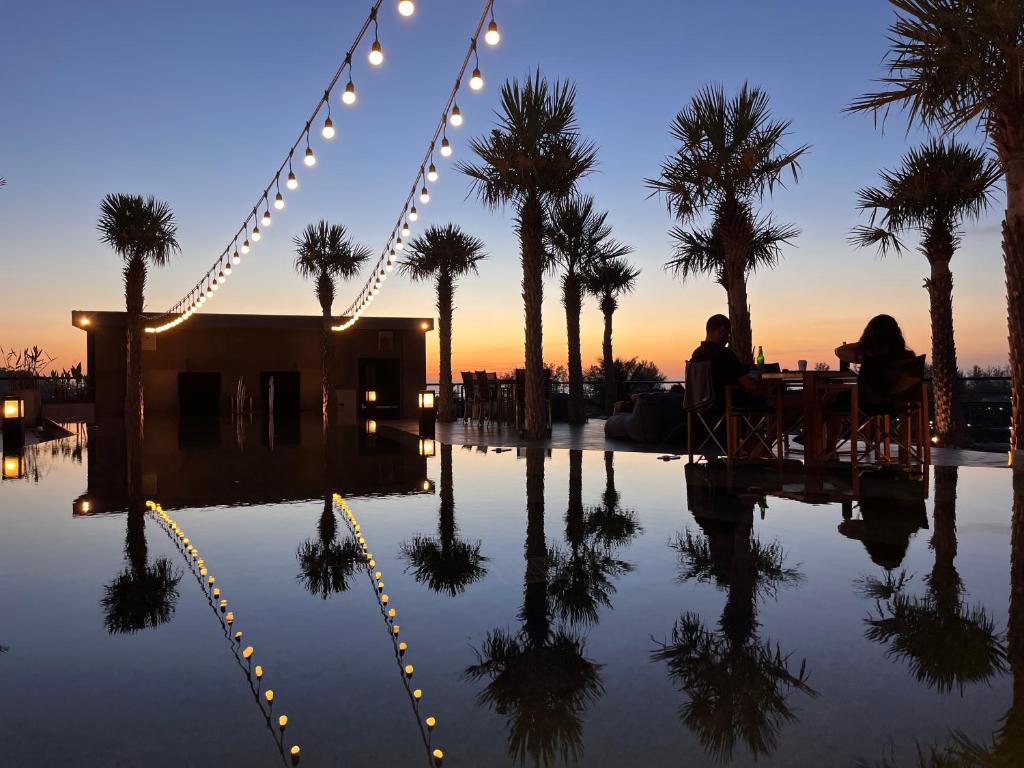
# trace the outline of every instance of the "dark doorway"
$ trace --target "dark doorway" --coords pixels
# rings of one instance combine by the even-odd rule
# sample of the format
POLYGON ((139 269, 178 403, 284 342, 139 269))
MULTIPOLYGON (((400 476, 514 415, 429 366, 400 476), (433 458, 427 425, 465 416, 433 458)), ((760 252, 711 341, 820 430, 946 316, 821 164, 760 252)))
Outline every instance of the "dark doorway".
POLYGON ((269 371, 260 373, 260 382, 262 409, 264 413, 268 413, 270 408, 269 393, 270 378, 273 378, 274 386, 274 401, 273 408, 275 417, 289 417, 298 416, 300 409, 300 373, 296 371, 269 371))
POLYGON ((359 390, 357 395, 370 416, 376 419, 399 419, 401 414, 401 398, 400 360, 396 358, 359 358, 358 378, 359 390), (366 403, 365 394, 368 390, 376 391, 376 401, 371 404, 366 403))
POLYGON ((179 372, 178 377, 178 396, 179 414, 182 419, 190 420, 201 419, 217 419, 219 415, 220 391, 220 374, 208 372, 179 372))

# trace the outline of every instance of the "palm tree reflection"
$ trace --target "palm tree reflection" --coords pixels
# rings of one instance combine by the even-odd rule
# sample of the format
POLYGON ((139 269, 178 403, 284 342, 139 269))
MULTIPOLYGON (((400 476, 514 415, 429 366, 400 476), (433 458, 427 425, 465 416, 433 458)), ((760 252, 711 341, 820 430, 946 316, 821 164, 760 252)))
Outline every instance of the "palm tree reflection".
POLYGON ((544 450, 530 447, 526 449, 527 497, 526 567, 523 606, 519 616, 520 632, 498 629, 488 633, 480 649, 476 650, 477 662, 466 669, 467 679, 489 681, 477 700, 508 719, 508 748, 514 760, 524 764, 528 756, 534 764, 549 765, 560 759, 564 763, 582 756, 582 718, 584 710, 603 693, 599 664, 587 658, 584 638, 563 626, 552 626, 553 614, 549 598, 549 567, 544 530, 544 450))
POLYGON ((177 587, 182 575, 166 558, 161 558, 149 566, 148 551, 145 533, 145 507, 139 498, 131 497, 127 518, 125 552, 128 565, 112 582, 104 587, 104 595, 101 600, 105 627, 110 634, 133 634, 145 628, 153 628, 170 621, 174 613, 178 596, 177 587))
POLYGON ((484 578, 488 572, 484 564, 488 559, 480 553, 481 542, 470 543, 457 537, 453 483, 452 445, 441 444, 440 507, 437 537, 419 536, 401 546, 402 554, 409 563, 418 582, 426 584, 433 591, 454 596, 463 592, 471 584, 484 578))
POLYGON ((616 557, 613 549, 626 543, 641 531, 633 513, 618 511, 611 453, 606 453, 606 479, 605 505, 586 510, 582 500, 582 450, 571 450, 569 454, 569 498, 565 521, 565 536, 569 547, 568 552, 554 546, 547 551, 553 571, 549 589, 558 617, 573 624, 596 624, 600 607, 610 607, 615 588, 612 580, 632 571, 633 565, 616 557))
POLYGON ((334 511, 333 494, 325 494, 323 511, 318 524, 318 538, 305 540, 299 547, 296 554, 300 569, 297 578, 311 594, 320 596, 325 600, 332 595, 348 590, 349 585, 348 579, 354 574, 356 565, 361 560, 359 546, 350 536, 339 542, 337 538, 337 522, 334 511))
POLYGON ((935 467, 934 531, 930 545, 934 553, 934 566, 925 580, 926 592, 923 597, 908 595, 905 588, 910 581, 903 574, 894 579, 890 573, 885 582, 866 579, 862 591, 878 601, 877 614, 866 620, 868 638, 887 647, 887 656, 906 660, 917 680, 940 692, 963 688, 964 684, 982 682, 1005 670, 1005 650, 998 638, 993 620, 981 606, 969 606, 964 598, 964 587, 954 563, 957 552, 956 519, 956 490, 958 471, 956 467, 935 467))
POLYGON ((705 470, 691 464, 686 471, 692 509, 704 535, 684 531, 672 545, 679 555, 679 579, 713 582, 729 594, 716 630, 708 629, 696 613, 684 613, 673 627, 670 638, 652 653, 652 661, 665 661, 672 682, 688 696, 679 711, 680 720, 698 735, 703 746, 718 759, 730 758, 738 742, 744 743, 754 758, 774 751, 781 727, 797 718, 787 699, 793 689, 815 697, 817 693, 809 686, 805 661, 795 671, 780 647, 758 637, 756 615, 759 602, 775 595, 780 587, 798 584, 803 578, 797 569, 785 566, 786 555, 778 543, 762 544, 753 533, 753 499, 713 492, 697 493, 701 480, 696 474, 705 470))

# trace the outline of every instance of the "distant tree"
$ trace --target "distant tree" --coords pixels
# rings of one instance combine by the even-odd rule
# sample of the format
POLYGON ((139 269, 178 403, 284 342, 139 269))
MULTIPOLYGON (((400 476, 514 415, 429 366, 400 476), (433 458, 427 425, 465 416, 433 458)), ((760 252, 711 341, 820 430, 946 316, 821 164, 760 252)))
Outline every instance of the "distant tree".
POLYGON ((141 438, 143 400, 142 381, 142 318, 145 301, 145 285, 149 266, 159 267, 167 264, 172 256, 180 251, 174 214, 168 204, 151 196, 120 194, 108 194, 101 202, 98 226, 101 242, 107 244, 122 258, 127 316, 126 347, 126 397, 125 406, 126 426, 135 439, 141 438))
MULTIPOLYGON (((628 360, 615 359, 612 366, 613 374, 613 381, 617 384, 628 384, 629 393, 652 391, 660 388, 658 382, 666 381, 666 377, 654 362, 634 357, 628 360)), ((587 370, 586 378, 594 389, 597 397, 604 393, 606 385, 605 374, 605 366, 602 359, 587 370)))
POLYGON ((597 298, 604 320, 602 348, 602 359, 604 390, 604 406, 605 416, 610 414, 617 396, 619 378, 615 369, 612 342, 613 316, 618 307, 619 296, 634 291, 640 270, 631 264, 624 258, 631 250, 626 246, 619 246, 611 252, 613 257, 597 261, 585 272, 584 283, 586 291, 597 298))
MULTIPOLYGON (((675 117, 670 133, 679 143, 678 149, 664 161, 658 178, 646 180, 653 192, 664 194, 670 211, 684 225, 690 225, 705 212, 711 217, 711 236, 721 242, 721 270, 697 269, 698 273, 711 270, 726 289, 732 330, 733 347, 744 362, 752 362, 752 331, 747 295, 747 278, 751 264, 751 254, 757 251, 753 244, 759 225, 771 227, 770 220, 759 222, 755 205, 779 184, 783 173, 789 171, 796 181, 801 157, 808 149, 806 145, 789 152, 781 150, 781 143, 791 124, 771 117, 768 95, 761 89, 744 84, 735 96, 728 98, 721 86, 707 86, 675 117)), ((780 243, 796 235, 796 230, 782 226, 775 236, 780 243)))
POLYGON ((452 325, 454 309, 454 295, 457 282, 463 275, 478 274, 477 264, 486 257, 483 241, 469 235, 456 225, 449 224, 444 227, 432 226, 410 243, 408 254, 399 266, 400 270, 415 281, 434 280, 438 313, 439 349, 439 386, 438 421, 453 422, 456 417, 452 381, 452 325))
POLYGON ((358 244, 349 236, 344 226, 330 223, 322 219, 314 224, 308 224, 299 236, 293 238, 296 254, 294 265, 296 271, 302 278, 315 280, 315 294, 322 310, 321 333, 321 395, 323 424, 328 423, 332 368, 330 339, 332 319, 332 307, 336 291, 335 279, 349 279, 357 275, 371 255, 370 248, 358 244))
POLYGON ((953 140, 932 139, 923 146, 909 150, 897 170, 881 172, 882 186, 861 189, 858 195, 858 207, 871 213, 870 225, 855 227, 850 240, 858 246, 877 245, 882 256, 890 252, 902 253, 905 247, 900 237, 909 230, 920 234, 919 250, 930 263, 930 275, 923 283, 929 294, 932 344, 931 360, 937 434, 940 444, 963 447, 969 444, 970 438, 960 401, 952 309, 953 280, 950 261, 961 241, 964 220, 976 220, 989 206, 993 187, 1002 174, 998 163, 981 150, 953 140))
POLYGON ((545 430, 542 311, 543 295, 545 207, 554 201, 573 195, 580 179, 592 170, 596 162, 596 147, 580 136, 575 106, 575 87, 572 83, 555 81, 551 86, 539 70, 523 82, 510 80, 503 85, 497 126, 484 136, 471 141, 471 148, 480 160, 480 164, 460 163, 458 169, 471 178, 473 189, 487 208, 494 209, 511 204, 515 210, 523 276, 522 287, 525 315, 525 435, 530 438, 540 438, 545 430))

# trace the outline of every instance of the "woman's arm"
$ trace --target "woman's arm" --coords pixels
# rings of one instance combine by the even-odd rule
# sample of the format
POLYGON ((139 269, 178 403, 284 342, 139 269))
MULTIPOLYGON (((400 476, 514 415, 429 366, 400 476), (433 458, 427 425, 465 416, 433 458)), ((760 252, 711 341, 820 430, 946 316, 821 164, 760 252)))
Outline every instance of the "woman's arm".
POLYGON ((858 364, 862 361, 862 356, 859 343, 855 342, 841 345, 835 349, 835 353, 840 361, 852 364, 858 364))

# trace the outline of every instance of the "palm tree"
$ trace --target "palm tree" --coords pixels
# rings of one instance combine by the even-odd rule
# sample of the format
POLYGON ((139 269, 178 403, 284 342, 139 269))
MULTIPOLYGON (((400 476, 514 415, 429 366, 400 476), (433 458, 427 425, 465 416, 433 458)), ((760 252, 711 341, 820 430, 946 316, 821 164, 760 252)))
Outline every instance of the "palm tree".
POLYGON ((501 109, 496 127, 486 136, 472 141, 470 146, 482 164, 460 163, 457 168, 472 179, 472 187, 486 207, 494 209, 510 204, 515 208, 523 276, 522 287, 525 315, 525 435, 532 439, 541 437, 546 427, 544 396, 542 308, 543 296, 545 206, 575 193, 579 180, 593 169, 596 162, 596 147, 580 137, 575 109, 575 86, 569 82, 556 81, 551 86, 538 70, 521 84, 518 80, 506 81, 502 88, 501 109))
POLYGON ((624 250, 616 257, 596 261, 584 274, 584 286, 587 293, 597 298, 604 320, 602 351, 602 366, 604 373, 605 398, 604 409, 606 416, 610 414, 617 398, 618 386, 612 343, 613 316, 618 306, 618 297, 634 290, 640 269, 630 264, 623 256, 630 251, 624 250))
POLYGON ((432 226, 409 243, 409 253, 399 266, 400 270, 415 281, 434 279, 439 320, 439 398, 437 420, 450 423, 456 419, 453 394, 451 361, 452 351, 452 322, 454 306, 453 300, 456 284, 459 278, 465 275, 478 273, 478 263, 486 257, 483 241, 469 235, 456 225, 450 223, 444 227, 432 226))
POLYGON ((885 90, 864 94, 847 109, 885 114, 893 104, 905 108, 909 120, 950 132, 981 124, 993 145, 1006 178, 1007 197, 1002 243, 1008 302, 1008 322, 1012 386, 1011 451, 1024 450, 1024 79, 1020 75, 1020 41, 1024 36, 1024 9, 1020 4, 998 0, 889 0, 897 13, 889 34, 890 43, 885 90))
POLYGON ((151 196, 145 198, 139 195, 108 194, 101 202, 98 226, 101 241, 111 247, 122 259, 127 317, 126 338, 126 429, 141 436, 143 405, 141 343, 143 330, 142 319, 145 300, 145 286, 148 268, 164 266, 173 254, 180 251, 174 215, 168 204, 151 196))
POLYGON ((880 253, 885 256, 890 250, 900 253, 905 249, 899 235, 915 230, 921 238, 919 249, 930 264, 930 276, 924 281, 930 302, 933 380, 937 432, 940 444, 963 447, 969 444, 969 435, 960 403, 952 310, 953 280, 949 262, 960 243, 963 219, 976 220, 986 209, 991 200, 992 188, 1002 173, 998 164, 983 151, 959 142, 933 139, 921 147, 910 149, 897 170, 881 172, 883 186, 862 189, 858 194, 860 210, 871 211, 871 224, 854 228, 851 240, 858 246, 877 244, 880 253))
POLYGON ((322 311, 321 337, 322 389, 322 415, 324 425, 329 421, 332 364, 330 339, 332 318, 332 307, 335 296, 336 278, 349 279, 356 276, 372 253, 368 247, 355 243, 343 225, 333 224, 321 219, 317 224, 308 224, 300 235, 292 238, 296 249, 295 270, 302 278, 315 280, 315 294, 322 311))
POLYGON ((800 158, 809 148, 805 145, 790 152, 780 151, 781 141, 788 132, 791 123, 772 119, 767 93, 745 83, 733 98, 728 100, 721 85, 707 86, 693 98, 689 106, 678 113, 671 128, 672 135, 681 146, 663 162, 660 177, 646 180, 652 191, 665 195, 670 212, 684 224, 690 224, 703 213, 710 214, 713 234, 721 240, 724 257, 721 275, 716 275, 726 288, 734 349, 743 362, 752 362, 752 334, 746 282, 758 219, 755 205, 766 193, 771 193, 787 169, 797 180, 800 158))
POLYGON ((297 578, 311 594, 320 596, 324 599, 347 590, 349 586, 349 580, 355 572, 356 565, 362 561, 362 553, 356 541, 350 536, 340 543, 337 539, 337 524, 333 504, 333 494, 327 493, 324 499, 323 510, 318 523, 318 536, 316 540, 310 539, 299 546, 296 555, 300 568, 297 578))
POLYGON ((561 270, 562 302, 566 312, 568 354, 569 424, 582 424, 585 420, 582 359, 580 345, 580 317, 585 288, 584 277, 599 260, 624 256, 631 252, 630 248, 611 239, 611 228, 606 222, 608 213, 595 211, 593 197, 576 195, 553 203, 549 211, 546 232, 546 242, 551 268, 561 270))
POLYGON ((599 664, 587 658, 584 639, 562 627, 553 627, 549 595, 547 551, 544 532, 544 450, 529 446, 526 450, 527 478, 526 485, 527 497, 526 568, 523 606, 519 617, 522 624, 519 632, 497 629, 488 633, 480 649, 476 650, 477 662, 466 669, 465 676, 472 681, 487 678, 489 682, 477 699, 508 718, 508 748, 514 760, 525 763, 528 756, 535 765, 550 765, 558 759, 565 763, 582 757, 582 712, 603 693, 599 664))
POLYGON ((956 517, 956 491, 958 472, 957 467, 935 467, 934 531, 930 544, 935 556, 933 568, 926 580, 927 594, 920 598, 906 594, 905 587, 909 580, 901 576, 896 582, 886 581, 893 586, 885 592, 874 587, 873 594, 878 600, 878 615, 866 620, 868 638, 888 647, 887 656, 907 660, 916 679, 943 694, 957 687, 961 692, 965 683, 987 682, 993 675, 1005 671, 1005 650, 995 631, 993 620, 982 607, 970 607, 964 600, 964 587, 954 563, 957 552, 956 517))
POLYGON ((488 559, 480 553, 481 542, 470 543, 457 537, 453 483, 452 445, 441 444, 440 509, 437 537, 416 536, 411 543, 404 543, 401 548, 402 553, 413 569, 417 582, 426 583, 433 592, 443 592, 453 596, 464 592, 467 586, 486 577, 487 570, 484 564, 488 559))
POLYGON ((140 499, 134 498, 130 501, 127 518, 125 552, 129 565, 109 584, 105 586, 101 604, 104 614, 104 626, 110 634, 133 634, 147 628, 154 628, 170 621, 175 611, 178 595, 177 587, 183 574, 165 558, 160 558, 150 566, 148 562, 148 550, 145 533, 145 511, 140 499))

